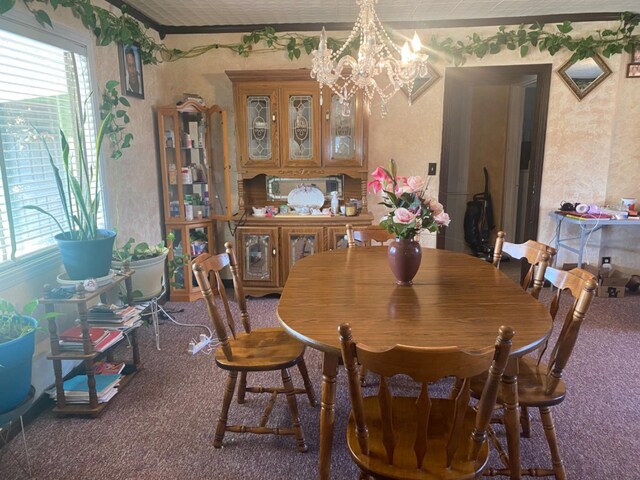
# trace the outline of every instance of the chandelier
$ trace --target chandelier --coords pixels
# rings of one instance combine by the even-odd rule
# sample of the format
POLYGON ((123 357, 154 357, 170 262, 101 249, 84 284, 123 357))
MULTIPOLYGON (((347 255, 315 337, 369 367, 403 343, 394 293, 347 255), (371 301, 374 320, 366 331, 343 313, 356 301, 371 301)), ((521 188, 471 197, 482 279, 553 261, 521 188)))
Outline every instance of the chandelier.
POLYGON ((382 117, 387 114, 387 102, 400 88, 405 87, 411 92, 416 77, 425 77, 428 73, 427 63, 428 55, 420 53, 422 46, 416 32, 410 46, 407 41, 401 49, 393 43, 385 31, 374 9, 375 0, 357 0, 360 11, 353 29, 341 48, 335 51, 327 47, 327 37, 324 27, 321 33, 318 49, 313 51, 311 77, 317 79, 321 89, 325 84, 338 96, 341 104, 347 109, 344 113, 348 115, 348 106, 352 97, 360 90, 364 90, 365 100, 370 104, 377 94, 380 98, 382 117), (345 50, 359 37, 359 47, 356 58, 350 55, 345 55, 345 50))

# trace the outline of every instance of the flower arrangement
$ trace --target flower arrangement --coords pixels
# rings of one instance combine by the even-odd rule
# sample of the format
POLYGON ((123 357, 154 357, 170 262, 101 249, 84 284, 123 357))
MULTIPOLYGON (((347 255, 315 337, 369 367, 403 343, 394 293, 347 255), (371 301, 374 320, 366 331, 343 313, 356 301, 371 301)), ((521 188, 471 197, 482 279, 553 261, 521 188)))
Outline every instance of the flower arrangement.
POLYGON ((382 204, 391 209, 380 222, 380 226, 398 238, 411 240, 424 229, 436 233, 442 225, 447 226, 451 222, 448 214, 444 212, 443 206, 434 198, 427 195, 428 182, 422 177, 418 176, 403 177, 397 175, 397 169, 395 161, 391 158, 389 171, 379 166, 372 174, 373 180, 368 183, 368 187, 376 194, 382 191, 382 204))

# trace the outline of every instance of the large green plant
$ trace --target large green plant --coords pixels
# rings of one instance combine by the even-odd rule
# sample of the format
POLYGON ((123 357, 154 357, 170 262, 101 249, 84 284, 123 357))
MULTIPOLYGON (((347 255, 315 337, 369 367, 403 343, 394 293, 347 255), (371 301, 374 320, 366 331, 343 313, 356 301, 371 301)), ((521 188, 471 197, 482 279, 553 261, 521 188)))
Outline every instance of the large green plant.
POLYGON ((129 119, 126 109, 130 105, 126 98, 118 95, 116 88, 119 82, 112 80, 107 82, 102 97, 100 112, 101 119, 96 140, 96 156, 92 166, 89 165, 83 127, 85 119, 81 117, 76 123, 77 160, 73 155, 66 134, 60 128, 60 137, 62 157, 62 169, 58 166, 50 149, 42 135, 39 136, 46 148, 64 213, 64 218, 62 223, 50 212, 36 205, 29 205, 24 207, 46 215, 53 219, 67 240, 92 240, 98 237, 98 218, 101 197, 99 176, 100 172, 99 164, 104 140, 108 138, 111 144, 111 158, 116 160, 122 157, 122 150, 130 147, 134 135, 124 132, 129 119))

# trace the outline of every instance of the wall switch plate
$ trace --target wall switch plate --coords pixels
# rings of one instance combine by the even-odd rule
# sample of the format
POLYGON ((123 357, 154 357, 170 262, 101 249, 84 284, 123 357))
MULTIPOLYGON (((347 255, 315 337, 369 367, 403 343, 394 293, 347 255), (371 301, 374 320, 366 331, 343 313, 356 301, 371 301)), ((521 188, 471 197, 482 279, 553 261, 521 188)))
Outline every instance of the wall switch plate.
POLYGON ((429 163, 428 166, 428 175, 431 176, 436 175, 436 168, 437 164, 435 163, 429 163))
POLYGON ((605 256, 604 256, 603 255, 601 264, 611 264, 611 257, 605 256))

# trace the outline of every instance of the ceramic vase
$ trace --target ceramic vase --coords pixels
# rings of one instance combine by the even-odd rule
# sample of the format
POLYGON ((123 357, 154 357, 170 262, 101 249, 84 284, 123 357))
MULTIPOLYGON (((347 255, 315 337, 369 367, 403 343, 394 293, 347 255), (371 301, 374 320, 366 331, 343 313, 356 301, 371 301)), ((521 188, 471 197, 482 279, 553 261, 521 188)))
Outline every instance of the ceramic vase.
POLYGON ((422 249, 420 243, 414 240, 397 238, 390 243, 388 249, 388 260, 390 268, 397 280, 397 285, 412 285, 412 281, 417 273, 420 266, 422 255, 422 249))

